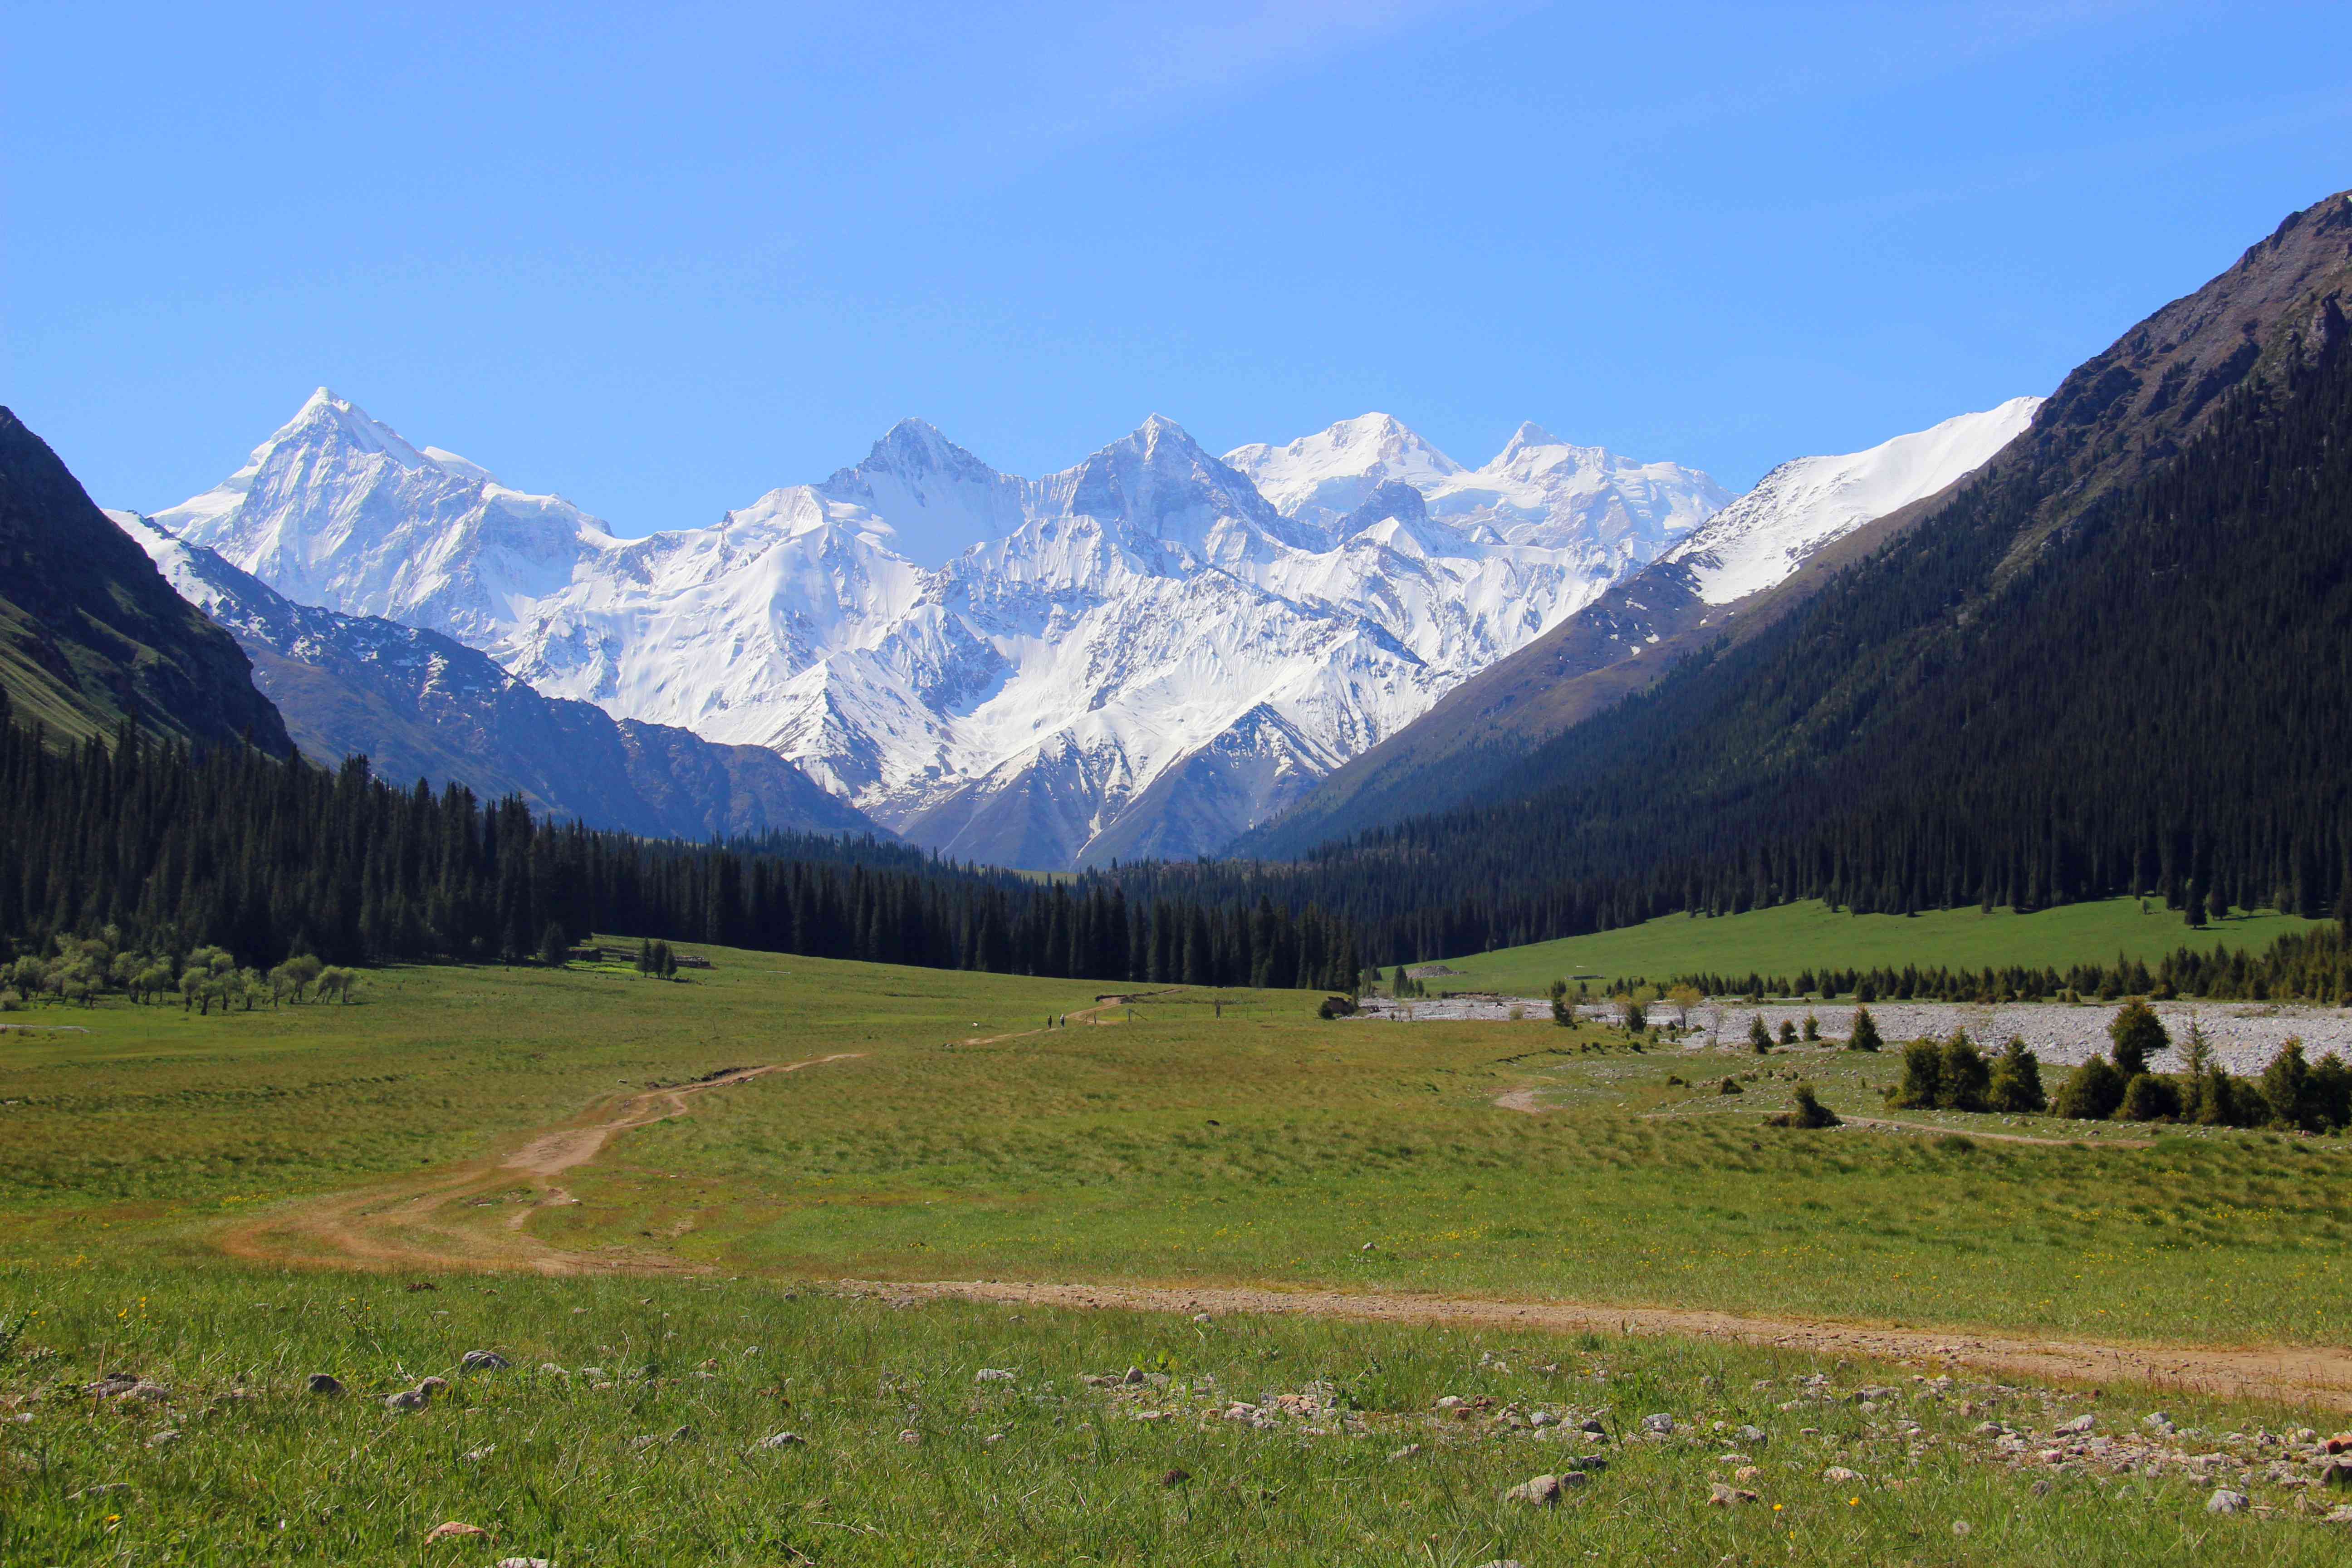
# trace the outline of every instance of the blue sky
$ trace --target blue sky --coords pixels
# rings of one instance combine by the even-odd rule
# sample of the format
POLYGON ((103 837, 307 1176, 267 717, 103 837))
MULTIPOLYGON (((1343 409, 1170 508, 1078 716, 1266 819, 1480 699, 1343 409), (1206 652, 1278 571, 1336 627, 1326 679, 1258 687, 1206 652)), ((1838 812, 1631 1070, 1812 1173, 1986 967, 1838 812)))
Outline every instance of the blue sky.
POLYGON ((1435 2, 931 6, 863 2, 820 7, 16 7, 0 68, 0 396, 56 446, 103 503, 155 509, 211 485, 323 382, 409 436, 462 452, 525 489, 559 490, 631 533, 691 524, 856 459, 893 418, 919 414, 1001 468, 1058 468, 1162 411, 1216 451, 1382 408, 1473 464, 1530 417, 1568 438, 1702 466, 1738 489, 1786 456, 1851 449, 2055 381, 2134 321, 2219 270, 2286 214, 2352 181, 2352 6, 2149 4, 1456 5, 1435 2))

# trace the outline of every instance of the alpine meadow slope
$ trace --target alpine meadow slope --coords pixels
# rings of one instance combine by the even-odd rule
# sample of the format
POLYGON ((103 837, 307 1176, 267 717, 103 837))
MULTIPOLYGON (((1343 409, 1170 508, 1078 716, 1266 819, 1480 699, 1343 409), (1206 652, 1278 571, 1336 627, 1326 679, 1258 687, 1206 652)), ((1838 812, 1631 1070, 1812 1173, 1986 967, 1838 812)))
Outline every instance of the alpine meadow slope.
MULTIPOLYGON (((210 549, 294 601, 406 623, 474 647, 544 696, 594 703, 614 716, 777 752, 836 796, 912 841, 967 859, 1047 869, 1216 849, 1676 542, 1731 498, 1702 473, 1565 444, 1528 425, 1484 468, 1466 470, 1379 415, 1307 440, 1335 449, 1357 427, 1430 457, 1360 483, 1345 510, 1315 500, 1289 513, 1160 416, 1071 468, 1034 480, 999 473, 920 421, 901 421, 860 462, 815 485, 776 489, 710 526, 627 540, 561 498, 514 491, 464 458, 410 442, 322 388, 220 487, 153 516, 171 535, 210 549), (923 566, 900 547, 906 537, 968 544, 942 565, 923 566)), ((1235 454, 1274 482, 1297 465, 1291 445, 1235 454)))

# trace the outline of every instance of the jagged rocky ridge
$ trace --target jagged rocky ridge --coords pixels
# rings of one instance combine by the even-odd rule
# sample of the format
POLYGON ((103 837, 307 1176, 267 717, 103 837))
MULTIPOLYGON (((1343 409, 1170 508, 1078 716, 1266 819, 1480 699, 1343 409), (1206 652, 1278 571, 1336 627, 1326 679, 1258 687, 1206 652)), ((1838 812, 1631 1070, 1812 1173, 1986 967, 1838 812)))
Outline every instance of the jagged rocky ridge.
POLYGON ((1484 468, 1464 469, 1385 416, 1371 416, 1283 448, 1246 448, 1222 461, 1160 416, 1074 468, 1035 481, 1001 474, 916 420, 893 427, 864 462, 815 485, 781 489, 706 527, 626 541, 567 501, 515 491, 454 453, 418 447, 323 389, 221 487, 155 516, 165 531, 219 553, 293 599, 434 629, 485 652, 539 691, 726 743, 770 747, 888 827, 963 858, 1037 868, 1098 863, 1116 856, 1212 852, 1415 716, 1457 683, 1533 638, 1671 546, 1731 498, 1701 473, 1565 445, 1529 425, 1484 468), (899 530, 982 542, 929 570, 897 548, 899 530), (1293 503, 1274 505, 1252 476, 1293 503))

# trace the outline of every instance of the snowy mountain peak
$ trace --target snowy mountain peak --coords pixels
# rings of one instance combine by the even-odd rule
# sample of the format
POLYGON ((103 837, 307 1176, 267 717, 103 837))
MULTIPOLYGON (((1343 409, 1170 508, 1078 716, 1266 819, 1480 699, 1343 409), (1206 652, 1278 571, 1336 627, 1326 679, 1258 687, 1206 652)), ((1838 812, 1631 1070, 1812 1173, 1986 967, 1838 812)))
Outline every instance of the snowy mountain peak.
POLYGON ((1268 501, 1286 515, 1312 522, 1331 522, 1361 505, 1376 487, 1395 480, 1426 490, 1462 470, 1460 466, 1392 416, 1376 412, 1348 419, 1279 447, 1261 444, 1242 447, 1226 455, 1225 462, 1250 478, 1268 501))
POLYGON ((1752 490, 1714 516, 1664 557, 1689 569, 1701 597, 1710 604, 1729 603, 1782 580, 1801 562, 1847 532, 1932 494, 1983 465, 2029 426, 2043 399, 2022 395, 1986 411, 1958 416, 1920 432, 1900 436, 1858 453, 1796 458, 1774 468, 1752 490))
POLYGON ((317 387, 290 420, 250 455, 257 466, 274 447, 291 442, 341 441, 358 452, 381 453, 407 468, 433 466, 433 459, 349 400, 340 397, 326 386, 317 387))
POLYGON ((565 584, 584 554, 611 542, 601 522, 558 497, 529 495, 505 488, 479 466, 436 447, 418 448, 348 400, 321 386, 228 479, 208 492, 154 515, 167 532, 209 549, 298 601, 331 607, 349 615, 394 617, 467 640, 489 638, 510 620, 513 603, 565 584))
POLYGON ((1318 548, 1325 542, 1319 531, 1300 528, 1276 511, 1245 476, 1207 452, 1177 423, 1155 413, 1132 433, 1105 447, 1075 467, 1038 481, 1033 489, 1033 510, 1043 517, 1082 517, 1128 525, 1150 539, 1176 543, 1212 557, 1254 552, 1264 539, 1300 548, 1318 548))
POLYGON ((936 565, 971 547, 1013 531, 1024 521, 1026 487, 1019 479, 1000 473, 920 418, 903 418, 889 428, 857 466, 837 470, 815 489, 832 500, 852 503, 885 519, 899 547, 919 564, 936 565))
POLYGON ((1565 448, 1570 445, 1533 421, 1525 421, 1517 428, 1500 453, 1487 467, 1496 469, 1507 466, 1530 448, 1565 448))

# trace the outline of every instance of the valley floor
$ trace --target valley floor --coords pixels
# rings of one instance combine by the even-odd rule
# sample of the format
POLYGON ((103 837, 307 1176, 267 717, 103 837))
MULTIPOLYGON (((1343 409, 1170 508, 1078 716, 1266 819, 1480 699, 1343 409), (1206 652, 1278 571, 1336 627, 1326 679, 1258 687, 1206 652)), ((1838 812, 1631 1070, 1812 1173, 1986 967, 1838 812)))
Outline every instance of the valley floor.
POLYGON ((1646 1053, 1603 1024, 1436 1022, 1402 1029, 1318 1022, 1310 994, 1162 990, 1103 1000, 1091 986, 721 952, 687 984, 604 971, 393 970, 369 975, 360 1003, 199 1018, 172 1008, 37 1009, 0 1055, 0 1554, 9 1562, 454 1561, 519 1553, 562 1562, 1444 1562, 1673 1555, 1833 1562, 1887 1556, 2303 1562, 2341 1551, 2332 1459, 2314 1446, 2352 1406, 2342 1139, 2170 1135, 1948 1113, 1806 1133, 1764 1127, 1801 1076, 1845 1114, 1867 1115, 1895 1063, 1853 1053, 1646 1053), (1671 1082, 1704 1059, 1746 1080, 1736 1098, 1671 1082), (453 1385, 403 1414, 383 1401, 431 1373, 453 1385), (1530 1476, 1566 1475, 1554 1507, 1504 1497, 1530 1476), (454 1554, 423 1541, 444 1521, 483 1527, 454 1554), (466 1349, 496 1349, 512 1369, 461 1370, 466 1349), (109 1393, 110 1371, 140 1374, 163 1393, 109 1393), (306 1394, 310 1372, 333 1372, 352 1397, 306 1394))

